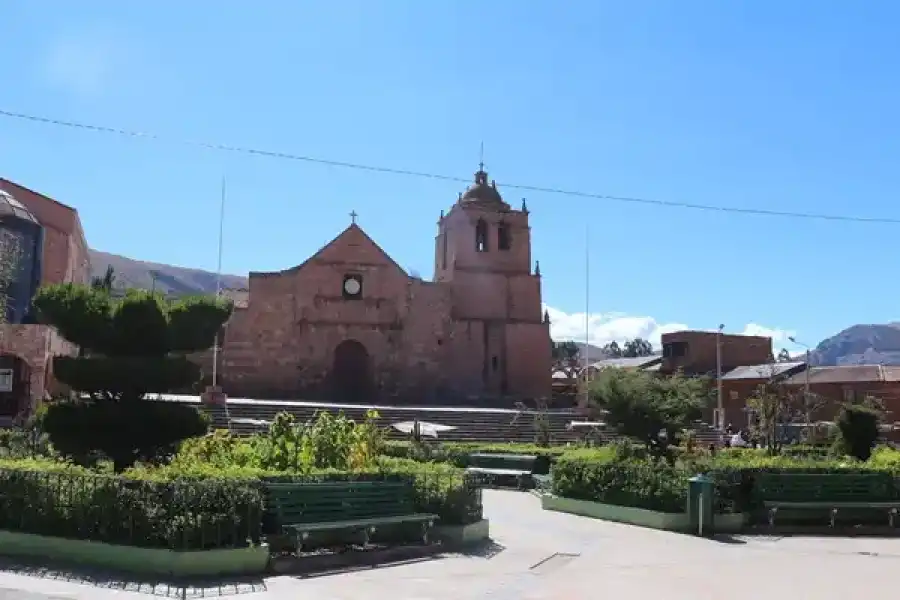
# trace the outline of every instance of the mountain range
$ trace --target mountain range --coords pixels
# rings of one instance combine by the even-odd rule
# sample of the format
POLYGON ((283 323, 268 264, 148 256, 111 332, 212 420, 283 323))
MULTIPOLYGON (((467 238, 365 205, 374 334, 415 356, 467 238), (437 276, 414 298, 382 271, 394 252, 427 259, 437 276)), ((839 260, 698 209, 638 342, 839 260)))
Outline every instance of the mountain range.
MULTIPOLYGON (((115 270, 117 288, 133 288, 154 289, 170 296, 216 293, 217 275, 203 270, 141 261, 92 249, 90 253, 93 276, 102 277, 110 266, 115 270)), ((821 366, 864 364, 900 365, 900 322, 882 324, 864 324, 854 325, 820 342, 810 353, 810 364, 821 366)), ((248 277, 224 274, 221 277, 221 286, 226 289, 247 289, 248 277)), ((605 357, 600 347, 588 345, 588 360, 599 360, 605 357)))

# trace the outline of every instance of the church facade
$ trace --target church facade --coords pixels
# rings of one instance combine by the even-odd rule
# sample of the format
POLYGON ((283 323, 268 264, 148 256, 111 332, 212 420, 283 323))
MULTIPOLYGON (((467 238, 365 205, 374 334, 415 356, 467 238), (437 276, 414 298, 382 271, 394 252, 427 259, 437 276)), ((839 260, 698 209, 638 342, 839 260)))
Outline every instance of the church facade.
POLYGON ((541 279, 538 267, 533 268, 528 208, 511 209, 481 168, 474 181, 438 223, 433 281, 410 276, 355 222, 301 265, 280 272, 250 273, 248 294, 239 302, 223 333, 217 381, 227 395, 244 397, 418 404, 474 402, 550 397, 550 325, 541 308, 541 279))

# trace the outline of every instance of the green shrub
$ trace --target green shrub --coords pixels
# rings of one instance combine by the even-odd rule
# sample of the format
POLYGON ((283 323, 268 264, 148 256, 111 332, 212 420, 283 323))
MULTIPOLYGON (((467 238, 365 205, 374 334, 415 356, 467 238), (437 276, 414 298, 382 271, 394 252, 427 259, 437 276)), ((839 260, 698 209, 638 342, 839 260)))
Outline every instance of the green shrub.
POLYGON ((112 461, 116 471, 121 471, 138 461, 153 462, 166 459, 176 451, 179 443, 186 438, 204 434, 209 426, 206 417, 193 406, 174 402, 142 400, 132 401, 116 401, 99 400, 60 402, 48 405, 39 425, 47 434, 54 449, 64 457, 84 466, 92 465, 98 460, 105 458, 112 461))
POLYGON ((552 471, 553 493, 560 496, 609 504, 641 508, 663 512, 678 513, 685 511, 687 499, 687 482, 692 472, 660 462, 630 460, 626 461, 615 461, 612 451, 592 455, 590 450, 566 454, 558 459, 552 471))
POLYGON ((533 455, 539 458, 536 468, 536 474, 545 474, 549 471, 549 467, 558 457, 572 449, 565 447, 548 447, 531 444, 510 443, 506 444, 489 444, 474 442, 417 443, 405 441, 387 441, 380 451, 385 455, 397 458, 406 458, 422 462, 445 462, 460 468, 470 467, 469 455, 477 453, 500 453, 533 455))
POLYGON ((880 416, 879 412, 872 407, 861 405, 844 405, 837 418, 837 424, 840 434, 836 442, 837 448, 845 454, 864 461, 869 458, 877 441, 879 433, 878 429, 880 416))
POLYGON ((245 546, 259 541, 263 498, 259 483, 254 481, 217 479, 200 481, 144 481, 136 478, 98 475, 65 463, 34 459, 17 461, 0 460, 0 485, 3 501, 0 505, 0 529, 75 539, 86 539, 114 544, 185 550, 193 550, 245 546))

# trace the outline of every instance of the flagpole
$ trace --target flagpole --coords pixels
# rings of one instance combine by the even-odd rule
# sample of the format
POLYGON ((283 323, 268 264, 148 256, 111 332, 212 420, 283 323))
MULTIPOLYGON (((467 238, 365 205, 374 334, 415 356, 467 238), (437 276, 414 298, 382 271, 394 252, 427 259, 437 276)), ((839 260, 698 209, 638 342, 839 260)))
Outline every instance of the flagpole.
POLYGON ((584 368, 584 380, 585 394, 584 398, 585 408, 587 408, 589 394, 588 390, 589 376, 589 338, 590 316, 590 279, 589 238, 589 224, 585 224, 585 315, 584 324, 585 328, 584 349, 584 368))
MULTIPOLYGON (((216 297, 219 298, 222 291, 222 263, 223 251, 224 221, 226 197, 226 179, 224 174, 221 181, 221 192, 219 222, 218 249, 216 280, 216 297)), ((218 332, 217 332, 213 349, 212 386, 216 387, 218 383, 218 358, 220 341, 218 332)))

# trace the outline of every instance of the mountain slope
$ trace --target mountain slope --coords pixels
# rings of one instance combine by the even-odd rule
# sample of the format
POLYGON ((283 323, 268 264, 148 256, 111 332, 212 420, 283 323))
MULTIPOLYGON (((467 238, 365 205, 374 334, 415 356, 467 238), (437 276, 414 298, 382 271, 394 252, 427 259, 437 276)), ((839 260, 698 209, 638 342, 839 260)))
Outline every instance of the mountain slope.
MULTIPOLYGON (((93 276, 102 277, 110 265, 116 273, 116 288, 133 287, 147 289, 153 288, 168 295, 215 294, 217 274, 201 270, 140 261, 113 254, 91 250, 90 255, 93 276)), ((228 289, 239 289, 247 287, 248 281, 246 277, 222 274, 222 287, 228 289)))
POLYGON ((815 365, 830 366, 838 365, 871 364, 900 365, 900 324, 891 323, 887 324, 862 324, 852 326, 821 342, 810 355, 810 362, 815 365))

